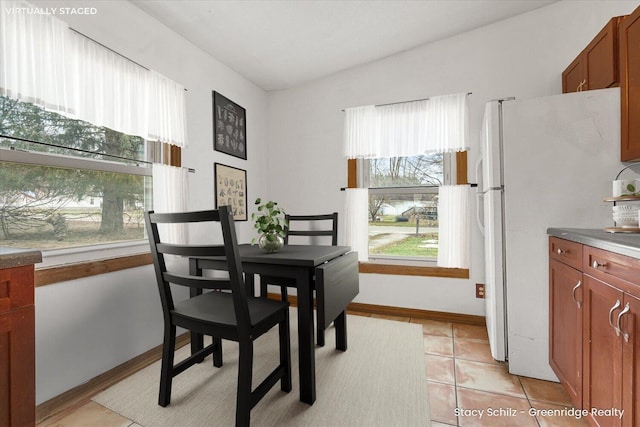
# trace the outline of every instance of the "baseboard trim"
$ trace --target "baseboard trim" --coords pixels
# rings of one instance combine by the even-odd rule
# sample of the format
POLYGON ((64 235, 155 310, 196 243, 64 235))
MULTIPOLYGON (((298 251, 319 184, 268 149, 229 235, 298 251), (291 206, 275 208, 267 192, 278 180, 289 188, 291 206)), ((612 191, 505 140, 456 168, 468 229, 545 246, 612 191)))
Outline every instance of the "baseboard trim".
MULTIPOLYGON (((136 357, 80 385, 36 406, 36 424, 55 416, 79 404, 85 402, 93 396, 138 371, 153 363, 161 358, 162 345, 159 345, 136 357)), ((183 333, 176 338, 176 349, 180 348, 190 342, 190 337, 188 333, 183 333)))
MULTIPOLYGON (((96 394, 127 377, 153 363, 161 358, 162 344, 94 378, 47 401, 36 406, 36 422, 38 423, 58 415, 67 410, 84 403, 96 394)), ((374 314, 390 316, 408 317, 474 325, 486 325, 484 316, 449 313, 389 306, 358 303, 350 303, 346 312, 353 314, 374 314)), ((177 337, 176 344, 176 349, 188 344, 190 340, 188 332, 177 337)), ((297 306, 297 299, 295 295, 290 295, 289 300, 292 306, 297 306)), ((280 294, 269 293, 269 298, 280 299, 280 294)))
MULTIPOLYGON (((408 308, 360 303, 350 303, 347 308, 347 313, 360 314, 358 313, 417 318, 424 319, 447 322, 467 324, 471 325, 486 326, 485 317, 483 316, 442 312, 408 308)), ((288 295, 288 300, 292 306, 297 306, 297 297, 294 295, 288 295)), ((280 299, 280 294, 270 293, 267 295, 271 299, 280 299)))

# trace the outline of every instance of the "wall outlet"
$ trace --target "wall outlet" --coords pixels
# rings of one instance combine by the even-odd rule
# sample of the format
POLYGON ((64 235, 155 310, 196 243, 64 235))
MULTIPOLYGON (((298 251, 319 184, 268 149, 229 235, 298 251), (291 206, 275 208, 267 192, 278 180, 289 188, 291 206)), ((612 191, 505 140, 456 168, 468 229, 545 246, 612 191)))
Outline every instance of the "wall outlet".
POLYGON ((485 285, 483 284, 476 284, 476 298, 484 299, 485 297, 485 285))

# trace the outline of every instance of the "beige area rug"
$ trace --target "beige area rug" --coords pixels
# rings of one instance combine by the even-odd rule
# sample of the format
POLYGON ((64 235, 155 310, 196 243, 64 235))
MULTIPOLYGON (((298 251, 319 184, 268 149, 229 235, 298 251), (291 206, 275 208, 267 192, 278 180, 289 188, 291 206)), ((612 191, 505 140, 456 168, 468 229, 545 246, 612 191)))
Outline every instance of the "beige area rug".
MULTIPOLYGON (((299 401, 296 310, 291 308, 292 357, 292 391, 288 394, 281 391, 278 383, 251 411, 251 426, 428 426, 430 417, 422 329, 420 325, 356 316, 348 316, 348 349, 345 353, 335 350, 335 335, 333 327, 326 330, 326 346, 316 348, 316 371, 317 393, 316 402, 311 406, 299 401)), ((223 368, 214 368, 210 356, 202 363, 191 368, 174 378, 171 403, 166 409, 157 405, 160 362, 155 363, 131 376, 94 397, 94 401, 145 427, 166 426, 233 426, 235 422, 237 367, 237 344, 223 340, 223 368)), ((276 328, 257 340, 254 351, 254 386, 277 366, 278 355, 276 328)), ((183 359, 188 354, 189 346, 185 346, 176 352, 176 360, 183 359)))

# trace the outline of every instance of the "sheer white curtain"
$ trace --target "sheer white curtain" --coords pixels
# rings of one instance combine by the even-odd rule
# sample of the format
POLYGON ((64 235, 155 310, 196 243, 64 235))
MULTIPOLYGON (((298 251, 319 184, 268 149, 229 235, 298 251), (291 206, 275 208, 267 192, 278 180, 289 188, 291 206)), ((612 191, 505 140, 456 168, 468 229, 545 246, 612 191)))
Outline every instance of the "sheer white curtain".
POLYGON ((148 133, 148 137, 153 140, 157 140, 179 146, 185 147, 187 142, 186 121, 186 103, 185 88, 177 83, 155 71, 151 71, 149 75, 148 120, 149 126, 148 133))
MULTIPOLYGON (((154 211, 162 213, 165 212, 179 212, 187 210, 188 178, 188 173, 187 169, 179 167, 169 166, 161 164, 153 164, 153 199, 154 211)), ((158 228, 167 237, 167 241, 177 244, 184 244, 188 243, 188 229, 186 224, 177 224, 167 225, 165 224, 158 228)))
POLYGON ((0 94, 6 96, 39 105, 58 113, 71 113, 74 109, 71 97, 70 85, 73 81, 66 59, 67 55, 69 32, 68 26, 63 22, 45 15, 35 14, 19 13, 19 8, 32 7, 29 3, 21 1, 3 0, 0 9, 0 94))
POLYGON ((362 188, 347 188, 345 191, 346 195, 345 202, 345 214, 346 220, 345 227, 346 243, 352 250, 357 251, 359 261, 364 262, 368 261, 368 189, 362 188))
POLYGON ((35 7, 26 1, 14 0, 2 0, 0 11, 0 94, 36 104, 60 113, 123 133, 181 146, 186 145, 186 111, 185 92, 183 87, 158 73, 147 69, 70 29, 66 23, 50 15, 25 13, 22 9, 35 7))
POLYGON ((470 246, 470 197, 471 191, 468 185, 439 186, 439 198, 438 209, 439 231, 438 254, 437 264, 441 267, 456 268, 469 268, 470 246))
POLYGON ((74 104, 76 108, 76 117, 98 126, 103 126, 127 134, 146 138, 148 134, 148 121, 147 106, 149 94, 148 70, 124 58, 116 53, 73 31, 67 30, 71 33, 68 58, 74 77, 74 104))
POLYGON ((463 151, 467 149, 468 119, 468 94, 453 94, 452 95, 436 96, 420 101, 408 102, 379 106, 366 106, 346 109, 344 138, 345 142, 345 154, 347 158, 382 158, 419 155, 431 153, 463 151))

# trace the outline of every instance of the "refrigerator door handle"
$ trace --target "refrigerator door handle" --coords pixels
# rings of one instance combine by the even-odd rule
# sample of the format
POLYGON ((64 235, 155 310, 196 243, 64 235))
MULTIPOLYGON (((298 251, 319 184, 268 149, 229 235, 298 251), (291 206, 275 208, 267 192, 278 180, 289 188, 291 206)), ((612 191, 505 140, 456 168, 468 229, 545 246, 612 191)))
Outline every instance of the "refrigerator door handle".
POLYGON ((485 228, 481 218, 481 212, 484 208, 484 204, 483 195, 482 193, 477 193, 476 195, 477 199, 476 208, 476 218, 477 224, 483 237, 485 236, 485 228))
POLYGON ((475 175, 476 181, 475 181, 478 185, 478 190, 476 190, 480 193, 484 191, 484 184, 482 181, 482 157, 478 157, 476 161, 475 170, 475 175))
POLYGON ((478 157, 475 167, 476 179, 476 183, 478 183, 478 188, 476 196, 477 199, 476 204, 476 218, 477 224, 481 233, 484 238, 485 234, 485 228, 481 218, 481 213, 484 209, 483 200, 483 196, 482 191, 484 190, 482 180, 481 182, 482 174, 481 168, 482 166, 482 157, 478 157))

